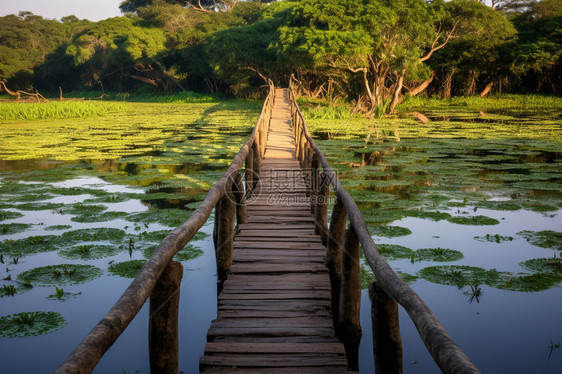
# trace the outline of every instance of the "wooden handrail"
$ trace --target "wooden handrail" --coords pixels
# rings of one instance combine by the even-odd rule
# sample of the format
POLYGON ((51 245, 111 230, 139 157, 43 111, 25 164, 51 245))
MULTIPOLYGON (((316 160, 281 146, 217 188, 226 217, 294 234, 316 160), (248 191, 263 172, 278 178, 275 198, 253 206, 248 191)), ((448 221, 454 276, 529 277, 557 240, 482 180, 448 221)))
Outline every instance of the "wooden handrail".
POLYGON ((165 270, 172 261, 175 254, 187 244, 204 224, 221 199, 231 192, 234 184, 235 193, 239 196, 241 183, 238 176, 245 161, 249 174, 255 174, 255 167, 259 165, 264 151, 274 98, 274 87, 273 82, 269 80, 269 93, 263 105, 262 111, 257 123, 251 135, 234 158, 231 164, 222 177, 209 191, 206 197, 188 220, 180 226, 169 233, 166 237, 157 247, 154 253, 114 305, 65 360, 55 373, 90 373, 95 367, 103 355, 111 346, 135 317, 153 291, 155 286, 165 270), (247 157, 252 149, 256 149, 249 162, 247 157))
MULTIPOLYGON (((351 227, 357 236, 365 254, 368 263, 375 274, 377 285, 388 295, 399 303, 407 312, 414 323, 426 347, 437 364, 444 373, 481 373, 453 340, 421 297, 398 276, 379 253, 369 233, 363 217, 359 209, 350 195, 340 184, 337 175, 313 140, 309 133, 302 113, 297 105, 294 87, 294 79, 292 75, 289 86, 290 104, 294 130, 297 157, 304 168, 310 168, 314 171, 314 160, 319 160, 324 173, 328 178, 338 201, 336 205, 340 210, 342 204, 350 222, 351 227)), ((329 245, 342 245, 328 239, 329 247, 328 257, 330 262, 335 262, 330 253, 335 250, 329 245)), ((340 229, 345 226, 339 222, 340 229)), ((341 237, 334 241, 341 242, 341 237)))

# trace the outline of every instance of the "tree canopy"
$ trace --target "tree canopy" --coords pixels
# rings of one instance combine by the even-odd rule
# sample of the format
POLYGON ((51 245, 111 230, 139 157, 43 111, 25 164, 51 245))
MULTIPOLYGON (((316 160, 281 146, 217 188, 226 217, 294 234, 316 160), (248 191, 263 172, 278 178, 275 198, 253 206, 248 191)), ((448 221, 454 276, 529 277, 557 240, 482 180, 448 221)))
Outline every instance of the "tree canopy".
POLYGON ((362 0, 351 2, 344 0, 223 1, 189 0, 124 0, 120 6, 125 15, 93 23, 70 15, 59 22, 28 13, 0 17, 0 78, 15 88, 35 88, 53 90, 59 87, 126 90, 150 87, 160 93, 183 87, 192 90, 220 91, 241 95, 251 95, 268 77, 286 85, 289 74, 295 73, 303 91, 313 96, 340 97, 353 100, 368 110, 391 108, 407 95, 439 94, 445 97, 458 94, 484 94, 494 89, 559 93, 561 88, 562 0, 525 0, 497 1, 459 0, 362 0))

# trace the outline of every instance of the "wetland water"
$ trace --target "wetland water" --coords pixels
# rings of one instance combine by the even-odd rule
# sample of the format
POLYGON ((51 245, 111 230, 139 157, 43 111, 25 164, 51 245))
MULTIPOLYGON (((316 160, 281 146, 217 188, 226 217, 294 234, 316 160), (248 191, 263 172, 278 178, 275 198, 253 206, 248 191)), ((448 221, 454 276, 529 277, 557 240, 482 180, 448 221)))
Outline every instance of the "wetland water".
MULTIPOLYGON (((561 341, 562 277, 559 260, 562 250, 562 150, 559 140, 539 140, 521 135, 481 138, 404 135, 400 141, 392 138, 367 142, 359 135, 319 141, 344 184, 357 200, 380 251, 429 305, 457 343, 484 373, 562 373, 562 351, 554 345, 561 341)), ((1 290, 0 317, 23 312, 57 312, 67 321, 65 326, 45 335, 21 337, 0 337, 1 373, 40 373, 53 371, 122 293, 132 279, 123 276, 148 256, 167 231, 184 222, 203 197, 205 191, 220 175, 230 157, 236 153, 254 117, 239 128, 225 129, 217 125, 205 126, 205 137, 200 126, 154 126, 166 131, 155 132, 152 146, 147 139, 140 152, 102 161, 69 161, 54 161, 54 157, 23 159, 5 150, 0 156, 0 249, 3 263, 0 267, 1 284, 17 288, 13 297, 1 290), (237 132, 227 149, 218 146, 228 130, 237 132), (48 268, 47 275, 27 271, 63 263, 72 267, 48 268), (96 266, 101 272, 89 272, 83 265, 96 266), (32 283, 32 289, 14 281, 32 283), (128 263, 124 270, 114 265, 128 263)), ((216 315, 214 251, 211 238, 212 222, 207 222, 191 245, 180 252, 185 271, 180 293, 180 370, 186 373, 197 372, 209 323, 216 315)), ((147 345, 148 308, 146 304, 132 324, 103 358, 94 372, 149 373, 147 345)), ((439 373, 407 315, 402 310, 400 320, 406 373, 439 373)), ((369 301, 364 289, 361 314, 363 337, 360 349, 360 372, 373 373, 369 301)), ((371 276, 365 264, 362 278, 367 286, 371 276)), ((462 127, 463 123, 448 123, 441 128, 462 127)), ((28 330, 24 321, 13 332, 28 330)), ((118 150, 118 146, 105 143, 106 149, 118 150)))

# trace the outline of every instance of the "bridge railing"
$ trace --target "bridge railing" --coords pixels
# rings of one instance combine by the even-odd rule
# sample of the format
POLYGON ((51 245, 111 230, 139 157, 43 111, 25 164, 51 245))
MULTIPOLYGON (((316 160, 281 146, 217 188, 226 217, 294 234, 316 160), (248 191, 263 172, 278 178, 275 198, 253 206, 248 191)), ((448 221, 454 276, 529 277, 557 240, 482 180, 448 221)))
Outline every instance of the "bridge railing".
POLYGON ((356 368, 357 364, 349 353, 358 347, 361 331, 359 319, 360 299, 361 301, 359 243, 363 249, 367 261, 375 275, 376 280, 369 288, 372 304, 373 335, 376 373, 402 372, 401 341, 398 326, 398 312, 396 302, 404 308, 414 323, 426 347, 437 364, 444 373, 479 373, 479 371, 453 340, 421 297, 397 275, 379 253, 369 233, 362 214, 352 198, 340 184, 337 175, 313 140, 308 131, 303 115, 298 106, 296 99, 295 78, 291 77, 289 94, 297 157, 303 169, 310 171, 310 192, 313 196, 311 209, 316 219, 316 233, 320 235, 327 248, 327 264, 332 285, 332 306, 335 327, 346 348, 351 367, 356 368), (329 226, 327 220, 328 198, 330 186, 336 197, 329 226), (346 230, 346 223, 349 218, 349 224, 346 230))
POLYGON ((135 317, 150 296, 149 343, 151 373, 178 373, 178 356, 177 319, 179 300, 179 288, 183 271, 181 263, 173 262, 174 255, 188 243, 215 210, 215 224, 213 238, 215 245, 217 264, 217 273, 221 281, 225 279, 232 262, 233 235, 235 222, 245 224, 246 218, 245 194, 253 190, 257 183, 261 162, 264 155, 274 98, 274 89, 273 82, 269 81, 269 91, 257 123, 252 133, 221 178, 209 191, 206 197, 188 220, 170 233, 166 237, 157 247, 154 253, 115 304, 79 344, 56 371, 56 373, 91 373, 103 355, 117 339, 135 317), (245 165, 245 190, 242 184, 241 171, 245 165))

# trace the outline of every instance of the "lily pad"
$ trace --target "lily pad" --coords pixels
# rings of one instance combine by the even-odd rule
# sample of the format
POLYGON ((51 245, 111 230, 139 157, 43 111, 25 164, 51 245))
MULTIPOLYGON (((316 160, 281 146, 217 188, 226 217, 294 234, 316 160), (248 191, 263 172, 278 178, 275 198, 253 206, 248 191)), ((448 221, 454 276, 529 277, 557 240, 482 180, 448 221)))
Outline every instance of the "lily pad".
POLYGON ((553 287, 562 282, 562 276, 545 273, 537 273, 529 275, 525 274, 512 277, 504 286, 498 288, 503 288, 508 290, 526 292, 535 292, 549 289, 553 287))
POLYGON ((116 275, 127 278, 135 278, 141 270, 147 260, 132 260, 113 264, 109 266, 108 271, 113 274, 116 275))
POLYGON ((528 242, 536 246, 544 248, 550 248, 556 250, 562 250, 562 232, 560 232, 549 230, 538 231, 538 232, 527 230, 522 231, 517 233, 517 234, 524 237, 528 242))
POLYGON ((438 247, 436 248, 425 248, 416 250, 413 255, 413 259, 420 261, 425 261, 448 262, 457 261, 465 257, 460 251, 448 249, 438 247))
POLYGON ((173 227, 177 227, 184 223, 190 217, 190 213, 186 211, 177 209, 163 209, 161 210, 151 210, 130 215, 127 219, 133 222, 146 223, 159 223, 166 226, 173 227))
POLYGON ((14 337, 33 336, 47 334, 65 326, 67 322, 62 316, 61 314, 54 312, 24 312, 0 317, 0 336, 12 338, 14 337))
POLYGON ((67 292, 65 291, 61 288, 56 287, 55 292, 55 293, 50 295, 45 298, 49 300, 65 301, 76 297, 82 294, 81 292, 75 293, 67 292))
POLYGON ((94 242, 107 241, 114 242, 118 243, 122 241, 126 234, 125 231, 119 229, 113 228, 95 228, 91 229, 80 229, 66 232, 62 234, 62 238, 69 241, 76 242, 94 242))
POLYGON ((450 218, 452 216, 448 213, 444 212, 429 211, 417 210, 408 210, 404 212, 406 216, 420 218, 425 219, 429 219, 435 221, 445 220, 450 218))
POLYGON ((27 283, 38 286, 51 286, 70 285, 84 283, 90 281, 99 277, 103 274, 103 270, 92 265, 72 264, 62 264, 58 265, 51 265, 32 269, 19 274, 18 279, 27 283))
POLYGON ((539 258, 527 260, 520 263, 520 266, 529 271, 536 273, 549 274, 554 275, 559 277, 562 282, 562 258, 556 257, 552 257, 550 258, 539 258))
POLYGON ((481 268, 462 265, 444 265, 440 266, 431 266, 420 270, 417 274, 418 276, 431 282, 446 285, 451 285, 459 287, 477 284, 485 284, 496 287, 502 284, 506 284, 510 277, 511 273, 500 273, 494 269, 490 270, 486 270, 481 268))
POLYGON ((112 256, 117 254, 122 251, 122 248, 118 246, 101 245, 87 244, 82 244, 84 245, 79 245, 59 251, 58 254, 62 257, 67 259, 78 260, 91 260, 103 258, 112 256))
POLYGON ((465 225, 495 225, 500 223, 499 221, 493 218, 485 216, 480 215, 476 216, 468 216, 470 217, 461 216, 453 217, 448 219, 448 221, 453 223, 465 225))
POLYGON ((5 297, 14 296, 18 294, 21 294, 28 291, 32 289, 32 286, 19 282, 9 281, 5 280, 0 282, 0 297, 5 297))
POLYGON ((72 228, 72 226, 70 225, 53 225, 51 226, 45 227, 46 232, 47 231, 51 231, 66 230, 72 228))
POLYGON ((390 238, 409 235, 413 232, 409 229, 404 227, 396 226, 376 226, 374 227, 369 227, 369 230, 372 236, 373 235, 381 237, 386 237, 390 238))
POLYGON ((57 249, 62 242, 60 236, 51 235, 46 236, 32 236, 24 239, 14 240, 6 240, 0 243, 0 253, 11 255, 26 255, 53 251, 57 249))
POLYGON ((117 219, 127 217, 130 213, 115 211, 109 211, 111 212, 106 212, 99 214, 84 214, 76 216, 71 218, 71 221, 84 223, 103 222, 111 221, 117 219))
POLYGON ((411 258, 410 257, 415 252, 411 249, 403 246, 391 244, 377 244, 376 247, 379 252, 385 259, 390 261, 394 260, 411 258))

